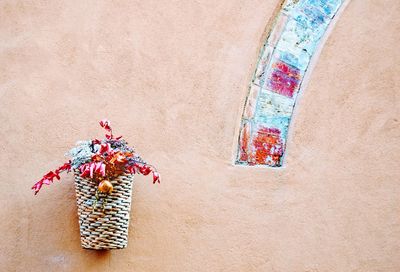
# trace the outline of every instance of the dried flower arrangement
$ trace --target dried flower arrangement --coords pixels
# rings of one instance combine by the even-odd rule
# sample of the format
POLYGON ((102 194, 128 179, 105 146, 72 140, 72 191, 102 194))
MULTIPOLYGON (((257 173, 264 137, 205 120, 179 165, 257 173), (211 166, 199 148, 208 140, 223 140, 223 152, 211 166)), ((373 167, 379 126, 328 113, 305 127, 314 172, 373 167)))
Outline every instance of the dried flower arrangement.
POLYGON ((105 139, 101 140, 97 139, 77 142, 76 146, 69 151, 66 155, 72 158, 70 161, 65 163, 54 171, 51 171, 46 174, 37 182, 31 187, 34 191, 35 195, 39 192, 43 185, 50 185, 56 179, 60 180, 60 173, 65 171, 78 170, 82 178, 89 177, 97 182, 99 191, 105 193, 112 193, 113 187, 110 181, 125 172, 134 174, 139 173, 144 175, 153 174, 153 183, 160 182, 160 176, 155 167, 145 162, 135 151, 132 147, 129 147, 127 142, 120 136, 115 138, 110 125, 110 121, 104 119, 99 122, 100 126, 106 130, 105 139))
POLYGON ((60 173, 74 171, 76 196, 77 201, 82 247, 86 249, 119 249, 127 247, 128 239, 129 216, 131 205, 133 175, 137 173, 145 175, 153 174, 153 183, 160 182, 160 176, 154 166, 147 164, 121 136, 114 137, 112 129, 108 120, 102 120, 99 125, 106 130, 105 139, 101 140, 97 139, 78 142, 66 155, 72 158, 54 171, 50 171, 31 187, 37 195, 44 184, 49 185, 56 179, 60 180, 60 173), (100 205, 102 209, 96 209, 100 205))

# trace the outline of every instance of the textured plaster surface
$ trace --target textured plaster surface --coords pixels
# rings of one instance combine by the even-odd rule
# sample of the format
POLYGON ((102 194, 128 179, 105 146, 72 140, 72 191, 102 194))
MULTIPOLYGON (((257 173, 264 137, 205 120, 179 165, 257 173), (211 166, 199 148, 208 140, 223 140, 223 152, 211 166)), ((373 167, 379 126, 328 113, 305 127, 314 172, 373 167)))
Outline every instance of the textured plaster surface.
POLYGON ((285 169, 281 170, 237 167, 232 166, 235 142, 248 84, 254 69, 265 26, 278 4, 277 0, 226 1, 0 1, 0 180, 1 184, 0 205, 0 271, 315 271, 400 271, 400 144, 400 88, 399 79, 400 1, 351 0, 326 43, 300 102, 289 138, 285 169), (162 175, 162 184, 154 186, 146 177, 136 177, 129 245, 126 250, 107 252, 86 251, 80 248, 79 233, 72 175, 45 189, 35 198, 29 188, 44 173, 62 163, 64 152, 78 140, 103 135, 96 122, 105 116, 113 121, 116 132, 124 135, 146 159, 157 165, 162 175))

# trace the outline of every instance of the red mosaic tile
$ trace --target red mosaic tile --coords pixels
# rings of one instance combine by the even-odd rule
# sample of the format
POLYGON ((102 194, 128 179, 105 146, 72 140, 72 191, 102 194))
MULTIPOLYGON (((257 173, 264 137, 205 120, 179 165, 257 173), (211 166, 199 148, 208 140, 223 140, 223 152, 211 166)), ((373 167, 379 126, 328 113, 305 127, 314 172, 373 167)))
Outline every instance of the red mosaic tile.
POLYGON ((292 98, 294 94, 297 90, 301 81, 301 77, 300 70, 285 63, 286 62, 278 61, 272 65, 272 71, 269 78, 268 83, 268 88, 272 91, 285 96, 292 98))

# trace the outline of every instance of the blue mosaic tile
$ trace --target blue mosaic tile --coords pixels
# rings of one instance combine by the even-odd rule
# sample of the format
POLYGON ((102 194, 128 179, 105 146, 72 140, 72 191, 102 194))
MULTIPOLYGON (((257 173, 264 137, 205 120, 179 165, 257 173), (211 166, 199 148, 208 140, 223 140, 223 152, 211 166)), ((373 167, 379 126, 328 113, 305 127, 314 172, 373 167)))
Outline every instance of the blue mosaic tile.
POLYGON ((301 24, 294 19, 289 20, 278 44, 277 43, 277 48, 281 50, 287 50, 291 52, 296 55, 302 54, 302 51, 306 51, 311 56, 315 50, 315 49, 318 44, 319 34, 317 37, 310 28, 306 28, 301 24))
POLYGON ((297 68, 301 70, 301 71, 305 71, 307 68, 309 64, 311 56, 305 51, 295 52, 289 50, 291 49, 287 49, 287 51, 277 50, 275 50, 274 55, 277 58, 292 66, 297 68))
POLYGON ((325 23, 321 24, 315 24, 312 19, 311 21, 309 16, 305 15, 302 11, 297 11, 292 13, 292 20, 296 21, 298 25, 300 25, 302 30, 307 32, 311 32, 312 34, 315 38, 315 40, 318 40, 324 34, 326 29, 329 25, 325 23))
POLYGON ((270 91, 265 90, 261 90, 258 96, 258 100, 255 118, 259 120, 269 116, 287 117, 291 117, 294 105, 294 99, 289 99, 286 97, 270 91))
POLYGON ((309 6, 318 8, 323 11, 323 13, 328 17, 332 19, 340 7, 342 3, 342 1, 338 0, 304 0, 303 2, 303 6, 309 6))
POLYGON ((268 116, 261 116, 256 115, 255 119, 254 117, 255 124, 270 128, 275 128, 280 130, 282 139, 286 139, 287 134, 290 122, 290 117, 286 117, 268 116))
POLYGON ((314 29, 317 28, 321 27, 321 25, 326 25, 329 23, 330 19, 331 18, 327 17, 325 13, 318 8, 313 6, 304 6, 301 10, 309 19, 310 20, 310 24, 314 29))

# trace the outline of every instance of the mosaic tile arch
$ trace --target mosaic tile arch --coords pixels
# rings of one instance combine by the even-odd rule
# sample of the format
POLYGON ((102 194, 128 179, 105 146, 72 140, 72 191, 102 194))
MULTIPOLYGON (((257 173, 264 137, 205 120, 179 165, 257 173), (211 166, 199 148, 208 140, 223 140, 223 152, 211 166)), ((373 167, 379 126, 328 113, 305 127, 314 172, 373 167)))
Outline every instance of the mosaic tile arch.
POLYGON ((286 146, 289 126, 299 92, 304 84, 303 80, 311 69, 310 63, 317 53, 317 49, 321 46, 328 29, 341 9, 343 9, 345 0, 288 0, 283 3, 265 43, 261 50, 256 70, 249 87, 249 91, 242 117, 235 165, 255 166, 282 167, 286 146))

